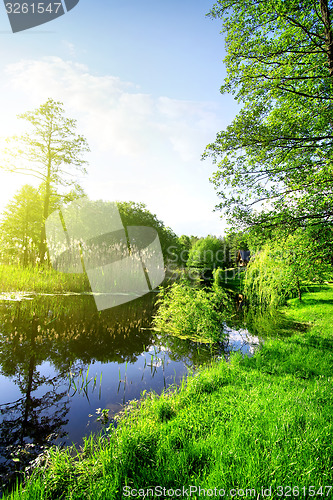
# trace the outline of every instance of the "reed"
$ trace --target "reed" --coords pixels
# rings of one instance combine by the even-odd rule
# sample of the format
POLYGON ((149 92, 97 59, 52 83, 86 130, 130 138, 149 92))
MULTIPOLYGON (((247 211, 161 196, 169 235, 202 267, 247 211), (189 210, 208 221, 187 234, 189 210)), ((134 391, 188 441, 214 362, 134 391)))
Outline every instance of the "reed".
POLYGON ((32 292, 47 293, 84 292, 91 291, 89 281, 86 274, 64 273, 59 272, 48 266, 22 267, 15 265, 0 264, 0 292, 32 292))

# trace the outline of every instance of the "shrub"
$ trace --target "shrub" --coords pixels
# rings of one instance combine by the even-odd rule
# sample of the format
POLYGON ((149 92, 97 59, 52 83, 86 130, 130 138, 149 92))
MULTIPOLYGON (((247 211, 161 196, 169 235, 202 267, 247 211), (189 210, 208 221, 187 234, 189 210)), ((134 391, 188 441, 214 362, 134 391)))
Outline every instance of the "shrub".
POLYGON ((223 323, 230 315, 230 306, 231 302, 224 291, 215 285, 212 289, 205 289, 191 286, 187 281, 181 281, 161 290, 157 303, 159 306, 158 311, 154 319, 154 326, 156 330, 200 341, 213 342, 221 340, 223 336, 223 323))

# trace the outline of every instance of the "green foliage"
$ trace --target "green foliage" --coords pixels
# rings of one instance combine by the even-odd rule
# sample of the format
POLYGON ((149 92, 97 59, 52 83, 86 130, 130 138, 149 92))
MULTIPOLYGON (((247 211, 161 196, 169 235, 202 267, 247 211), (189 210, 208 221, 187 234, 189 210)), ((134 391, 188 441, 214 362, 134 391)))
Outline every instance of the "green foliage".
POLYGON ((1 215, 0 228, 0 257, 2 262, 13 263, 17 263, 23 266, 34 264, 38 255, 38 249, 42 220, 42 209, 43 203, 41 193, 36 189, 26 184, 14 197, 12 201, 8 203, 4 211, 1 215))
POLYGON ((287 237, 269 241, 252 257, 246 271, 244 286, 244 293, 252 305, 259 304, 263 307, 275 307, 284 303, 286 299, 297 293, 301 301, 301 283, 310 283, 311 281, 322 282, 325 278, 328 266, 325 253, 320 243, 316 242, 307 231, 299 230, 287 237))
MULTIPOLYGON (((28 185, 24 185, 16 194, 6 207, 1 215, 0 226, 0 261, 9 264, 17 264, 24 267, 35 265, 39 259, 41 229, 43 225, 43 206, 45 194, 45 185, 41 184, 38 189, 28 185)), ((68 193, 61 195, 55 192, 50 192, 49 205, 50 212, 60 208, 60 205, 68 203, 84 195, 83 191, 80 187, 76 187, 68 193)))
POLYGON ((209 235, 207 237, 199 239, 192 247, 189 252, 187 264, 188 267, 204 270, 208 270, 213 271, 216 267, 224 268, 228 266, 229 262, 229 253, 225 240, 209 235))
POLYGON ((249 244, 249 236, 248 232, 245 232, 232 232, 228 233, 225 239, 227 247, 229 248, 229 253, 231 262, 233 265, 237 265, 236 261, 239 250, 248 250, 249 244))
POLYGON ((20 137, 7 138, 9 147, 4 151, 5 155, 2 167, 10 171, 25 174, 33 175, 46 184, 49 183, 53 186, 72 186, 76 184, 73 178, 77 176, 78 171, 82 173, 86 173, 85 166, 88 162, 82 159, 82 155, 90 150, 83 136, 76 134, 76 120, 65 117, 65 111, 62 103, 49 98, 46 102, 33 111, 29 111, 17 117, 26 121, 31 125, 31 130, 20 137), (62 170, 66 166, 66 173, 62 170))
POLYGON ((154 319, 154 325, 156 330, 172 334, 181 337, 190 338, 197 341, 208 342, 221 340, 223 336, 223 321, 230 316, 230 303, 225 292, 217 286, 210 290, 194 287, 188 282, 184 280, 178 283, 175 283, 165 289, 161 288, 159 297, 156 303, 160 306, 154 319))
POLYGON ((180 264, 184 266, 185 265, 187 264, 188 259, 190 250, 199 239, 197 236, 195 236, 181 235, 178 240, 178 242, 181 248, 180 257, 180 264))
POLYGON ((331 223, 333 214, 332 207, 333 164, 332 105, 333 64, 332 39, 332 2, 323 0, 294 0, 257 2, 220 0, 213 6, 210 16, 222 20, 222 29, 226 37, 226 59, 227 76, 221 92, 232 93, 243 107, 234 120, 225 130, 218 133, 215 142, 207 146, 204 156, 211 156, 219 167, 211 179, 222 201, 218 208, 225 210, 234 226, 246 227, 257 225, 268 228, 278 226, 288 226, 292 229, 302 224, 331 223))
POLYGON ((157 218, 157 216, 149 211, 144 203, 139 203, 131 201, 127 202, 117 202, 117 206, 123 223, 125 227, 130 226, 144 226, 154 228, 158 233, 164 258, 166 259, 169 256, 174 256, 178 261, 178 258, 181 248, 178 242, 178 238, 171 228, 165 226, 163 222, 157 218))
POLYGON ((235 267, 236 268, 225 269, 217 268, 213 270, 213 287, 224 287, 225 289, 232 290, 235 292, 242 292, 243 290, 242 281, 243 283, 243 277, 245 273, 245 268, 235 267))
MULTIPOLYGON (((3 263, 18 264, 24 266, 33 265, 38 261, 39 257, 40 234, 43 223, 43 203, 45 191, 43 184, 38 190, 26 184, 8 205, 2 215, 0 223, 0 258, 3 263)), ((124 226, 145 226, 154 228, 158 232, 164 257, 168 258, 170 248, 178 260, 181 248, 178 242, 178 238, 171 229, 164 226, 163 222, 157 219, 156 215, 152 214, 143 203, 127 202, 118 202, 117 204, 124 226)), ((81 188, 77 187, 65 195, 59 195, 55 193, 51 193, 49 201, 50 212, 58 209, 76 199, 85 195, 81 188)), ((96 213, 105 211, 105 206, 108 202, 99 200, 91 202, 91 207, 96 213)), ((83 226, 90 221, 82 221, 83 226)))

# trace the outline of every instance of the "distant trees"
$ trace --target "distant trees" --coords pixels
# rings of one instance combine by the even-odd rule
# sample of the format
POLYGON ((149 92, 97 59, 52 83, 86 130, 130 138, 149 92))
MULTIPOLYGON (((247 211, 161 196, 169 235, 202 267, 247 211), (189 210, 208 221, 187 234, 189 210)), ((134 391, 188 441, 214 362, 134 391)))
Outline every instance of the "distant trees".
POLYGON ((245 232, 242 231, 238 232, 229 232, 223 237, 217 237, 209 235, 203 239, 196 236, 181 235, 178 240, 181 247, 181 263, 187 267, 198 268, 206 268, 211 270, 217 268, 224 269, 228 267, 232 267, 237 265, 236 261, 237 255, 239 250, 248 250, 249 246, 249 234, 245 232))
POLYGON ((225 243, 228 248, 231 262, 231 266, 237 266, 237 256, 239 250, 248 250, 249 246, 249 241, 248 243, 249 235, 244 232, 229 232, 225 238, 225 243))
MULTIPOLYGON (((39 258, 40 240, 40 227, 44 223, 43 212, 43 205, 45 198, 43 183, 39 189, 26 185, 17 193, 0 216, 0 257, 2 262, 20 264, 24 266, 36 264, 39 258)), ((175 253, 176 259, 180 258, 181 247, 175 233, 146 208, 145 203, 127 202, 116 202, 124 226, 142 226, 154 228, 158 233, 164 258, 167 259, 170 250, 175 253)), ((82 189, 78 188, 62 196, 51 193, 49 201, 49 213, 53 212, 70 202, 84 196, 82 189)), ((105 208, 109 202, 99 200, 91 202, 92 212, 98 213, 98 208, 101 207, 101 214, 106 213, 105 208)), ((83 222, 91 225, 91 219, 83 222)))
MULTIPOLYGON (((35 188, 27 184, 22 187, 8 204, 3 212, 0 216, 0 257, 2 262, 18 264, 23 266, 34 265, 39 261, 40 253, 40 244, 41 228, 44 223, 43 214, 43 206, 45 198, 45 186, 43 183, 39 188, 35 188)), ((60 207, 62 203, 67 203, 85 194, 81 188, 76 188, 65 195, 61 195, 52 192, 49 201, 49 211, 50 213, 60 207)))
POLYGON ((190 251, 193 246, 200 238, 196 236, 181 235, 178 239, 178 242, 181 248, 180 259, 180 265, 184 267, 187 263, 190 251))
POLYGON ((65 117, 65 113, 62 103, 49 99, 44 104, 32 111, 19 115, 19 118, 28 121, 32 128, 29 132, 20 137, 14 137, 7 140, 10 145, 5 152, 6 160, 2 167, 9 171, 34 176, 42 182, 43 190, 42 209, 39 244, 39 262, 44 263, 46 256, 46 245, 45 222, 51 210, 51 198, 57 195, 59 186, 71 187, 75 191, 80 189, 76 178, 78 173, 86 173, 85 166, 87 162, 82 158, 83 154, 89 151, 86 139, 82 136, 76 134, 76 121, 65 117))
POLYGON ((202 272, 205 277, 212 277, 214 269, 219 268, 224 269, 229 266, 230 260, 229 249, 226 243, 225 239, 215 237, 215 236, 208 235, 207 237, 199 239, 192 247, 189 252, 187 264, 188 268, 194 268, 202 272))
POLYGON ((158 234, 164 258, 166 259, 170 253, 174 252, 177 259, 181 250, 177 235, 173 232, 171 228, 165 226, 163 222, 157 218, 157 216, 149 211, 144 203, 139 203, 131 201, 126 202, 117 202, 117 206, 124 226, 145 226, 155 228, 158 234))

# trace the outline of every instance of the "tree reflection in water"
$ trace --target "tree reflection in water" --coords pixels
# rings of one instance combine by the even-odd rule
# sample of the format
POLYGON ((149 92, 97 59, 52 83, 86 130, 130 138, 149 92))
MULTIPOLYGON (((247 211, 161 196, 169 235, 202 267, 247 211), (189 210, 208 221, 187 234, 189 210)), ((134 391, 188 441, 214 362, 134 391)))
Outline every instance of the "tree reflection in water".
POLYGON ((70 373, 75 377, 85 373, 90 365, 99 362, 109 378, 103 376, 102 391, 106 393, 104 404, 112 408, 129 399, 138 398, 143 390, 161 390, 175 380, 173 373, 177 368, 178 380, 186 371, 186 367, 195 367, 211 360, 212 355, 220 355, 224 348, 223 344, 213 347, 151 331, 151 325, 156 294, 152 293, 115 308, 98 312, 92 295, 33 296, 31 300, 11 302, 5 301, 0 302, 0 374, 8 379, 8 387, 14 384, 21 394, 16 401, 7 401, 0 393, 0 473, 3 478, 24 468, 47 447, 55 443, 60 444, 66 437, 66 432, 74 417, 73 427, 83 429, 82 434, 89 432, 87 428, 88 412, 68 416, 74 402, 70 373), (112 371, 108 370, 112 364, 112 371))
POLYGON ((77 374, 86 370, 89 364, 97 360, 104 362, 116 361, 117 363, 134 362, 151 340, 151 333, 148 329, 142 330, 144 326, 149 327, 152 307, 152 299, 143 298, 139 304, 130 304, 107 311, 97 312, 92 296, 43 296, 28 300, 13 302, 1 302, 0 307, 0 373, 15 384, 22 396, 14 402, 0 402, 0 474, 3 479, 24 468, 42 452, 44 448, 65 436, 64 428, 68 421, 66 417, 70 406, 69 390, 70 384, 69 372, 77 374), (42 374, 41 366, 48 362, 52 368, 50 376, 42 374))

